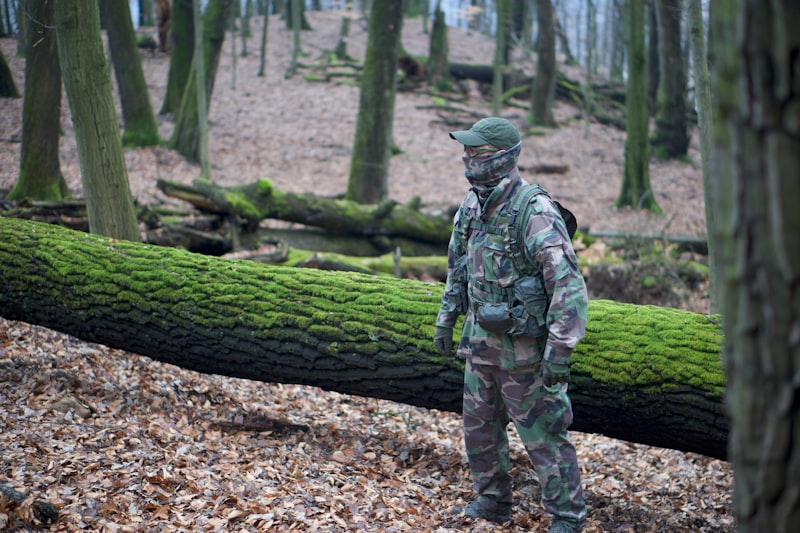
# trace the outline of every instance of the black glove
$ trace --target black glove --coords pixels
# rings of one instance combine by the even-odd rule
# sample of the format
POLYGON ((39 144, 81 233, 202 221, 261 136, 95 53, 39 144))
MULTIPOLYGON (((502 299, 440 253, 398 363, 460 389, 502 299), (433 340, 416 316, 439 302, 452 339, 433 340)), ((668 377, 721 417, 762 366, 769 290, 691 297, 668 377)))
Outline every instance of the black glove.
POLYGON ((433 342, 438 352, 442 355, 451 355, 453 344, 453 328, 449 327, 437 326, 435 332, 433 342))
POLYGON ((570 380, 570 371, 568 363, 553 363, 543 359, 542 364, 542 378, 544 386, 549 387, 553 387, 562 384, 568 384, 570 380))

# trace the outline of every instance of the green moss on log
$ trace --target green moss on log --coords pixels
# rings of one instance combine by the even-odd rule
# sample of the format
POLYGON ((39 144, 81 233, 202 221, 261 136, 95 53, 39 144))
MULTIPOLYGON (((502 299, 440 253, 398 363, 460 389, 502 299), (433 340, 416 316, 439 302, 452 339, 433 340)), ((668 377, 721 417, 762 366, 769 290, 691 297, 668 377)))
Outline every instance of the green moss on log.
MULTIPOLYGON (((0 316, 30 322, 197 371, 265 381, 311 385, 343 393, 375 397, 437 409, 460 411, 463 382, 463 362, 437 354, 431 341, 443 285, 382 276, 270 266, 243 260, 228 260, 77 232, 56 226, 0 217, 0 316)), ((591 301, 586 336, 574 352, 571 391, 575 413, 573 429, 604 434, 625 440, 726 457, 728 423, 722 408, 725 381, 720 362, 722 334, 718 317, 659 307, 591 301)))

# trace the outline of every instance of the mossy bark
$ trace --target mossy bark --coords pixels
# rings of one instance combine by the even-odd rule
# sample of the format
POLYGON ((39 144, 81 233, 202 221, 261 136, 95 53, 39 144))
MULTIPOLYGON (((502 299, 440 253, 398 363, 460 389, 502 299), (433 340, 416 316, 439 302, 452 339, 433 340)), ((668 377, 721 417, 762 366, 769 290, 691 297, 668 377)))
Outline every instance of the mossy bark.
MULTIPOLYGON (((203 50, 205 71, 207 101, 206 108, 210 106, 211 97, 213 90, 226 30, 234 0, 210 0, 206 8, 202 30, 204 38, 203 50)), ((196 77, 189 74, 175 122, 175 127, 169 145, 190 161, 199 162, 199 151, 200 143, 199 134, 198 95, 196 77)))
POLYGON ((444 13, 441 9, 440 3, 437 2, 433 20, 429 43, 429 55, 427 65, 427 72, 428 82, 437 89, 444 90, 447 84, 449 78, 448 73, 448 36, 444 13))
MULTIPOLYGON (((178 250, 124 242, 33 222, 0 218, 0 241, 11 244, 0 248, 0 313, 4 318, 38 324, 87 340, 130 351, 196 371, 262 381, 309 385, 347 394, 381 398, 433 409, 460 411, 463 382, 461 361, 437 354, 431 341, 443 285, 352 273, 264 266, 250 261, 216 259, 178 250)), ((575 413, 573 429, 724 458, 727 444, 727 421, 721 408, 725 384, 719 359, 721 331, 716 318, 673 309, 595 301, 590 303, 587 335, 574 352, 571 392, 575 413)))
POLYGON ((263 218, 274 218, 323 228, 332 233, 366 236, 402 236, 426 242, 447 244, 452 230, 452 217, 448 215, 432 215, 420 212, 415 204, 399 204, 390 200, 377 204, 363 204, 348 200, 339 200, 308 194, 297 194, 275 189, 268 180, 262 180, 248 185, 225 188, 209 183, 200 183, 190 186, 159 180, 157 186, 165 194, 188 201, 203 211, 232 214, 247 220, 253 228, 263 218))
POLYGON ((99 2, 103 24, 107 31, 110 51, 120 97, 124 127, 122 141, 125 146, 153 146, 160 142, 157 123, 152 108, 147 87, 142 69, 129 7, 127 0, 103 0, 99 2))
POLYGON ((171 42, 170 57, 170 64, 166 92, 159 114, 178 113, 183 93, 190 75, 194 43, 194 30, 192 6, 192 0, 174 0, 170 25, 171 42))
POLYGON ((118 122, 107 65, 100 33, 99 8, 95 0, 76 0, 72 2, 55 2, 54 10, 58 55, 75 131, 82 181, 86 198, 91 232, 111 237, 136 241, 140 238, 119 131, 118 122))
POLYGON ((655 128, 652 143, 654 156, 661 159, 668 159, 686 156, 688 152, 689 138, 686 104, 686 73, 684 69, 684 55, 681 44, 681 35, 682 17, 681 0, 657 0, 656 4, 659 29, 659 68, 660 72, 658 89, 655 128))
POLYGON ((538 40, 538 55, 537 68, 531 96, 530 122, 537 125, 554 126, 553 105, 556 77, 555 19, 551 0, 536 0, 536 8, 539 31, 538 40))
POLYGON ((648 135, 649 115, 647 107, 646 82, 646 52, 644 34, 644 0, 632 0, 626 3, 626 13, 625 22, 627 30, 628 75, 626 105, 626 126, 625 159, 621 191, 616 203, 616 207, 629 206, 639 209, 648 209, 661 213, 650 184, 649 169, 649 145, 648 135))
POLYGON ((386 0, 372 3, 367 44, 362 75, 357 121, 346 198, 355 202, 367 204, 380 202, 386 199, 388 192, 388 168, 391 151, 397 70, 400 48, 400 40, 403 18, 403 0, 386 0))
POLYGON ((54 24, 53 2, 36 1, 26 3, 29 16, 40 23, 28 25, 27 47, 25 67, 25 95, 23 103, 22 130, 22 140, 18 181, 8 195, 7 200, 31 200, 56 201, 70 197, 70 192, 60 168, 59 145, 62 87, 61 71, 57 51, 56 30, 54 24))

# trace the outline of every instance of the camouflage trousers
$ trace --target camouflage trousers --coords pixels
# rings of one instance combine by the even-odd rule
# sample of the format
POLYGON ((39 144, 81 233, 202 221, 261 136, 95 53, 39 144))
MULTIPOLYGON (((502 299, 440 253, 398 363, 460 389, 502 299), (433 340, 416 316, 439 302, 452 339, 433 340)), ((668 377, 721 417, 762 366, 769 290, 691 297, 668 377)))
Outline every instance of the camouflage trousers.
POLYGON ((463 416, 466 451, 475 488, 482 506, 488 510, 504 512, 510 511, 512 504, 512 481, 509 472, 508 421, 513 421, 540 481, 543 506, 552 516, 579 526, 585 518, 587 511, 583 496, 575 447, 569 439, 567 430, 572 421, 573 415, 566 384, 556 388, 545 388, 540 378, 540 363, 507 372, 497 367, 473 364, 468 360, 466 365, 463 404, 463 416))

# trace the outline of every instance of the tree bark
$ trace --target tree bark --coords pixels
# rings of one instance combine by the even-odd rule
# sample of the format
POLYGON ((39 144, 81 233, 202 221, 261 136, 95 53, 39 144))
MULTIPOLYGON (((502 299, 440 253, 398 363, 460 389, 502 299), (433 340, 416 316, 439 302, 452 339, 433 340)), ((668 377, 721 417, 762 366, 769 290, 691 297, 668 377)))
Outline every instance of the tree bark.
POLYGON ((170 28, 171 41, 170 60, 166 92, 159 114, 164 115, 178 112, 183 94, 191 72, 191 66, 193 55, 194 31, 192 4, 192 0, 174 0, 171 13, 170 28))
POLYGON ((429 55, 427 63, 427 80, 430 85, 438 89, 444 89, 448 83, 448 58, 449 54, 448 45, 448 31, 444 13, 441 9, 440 3, 436 3, 429 43, 429 55))
POLYGON ((555 122, 553 116, 553 104, 556 79, 555 35, 554 16, 551 0, 536 0, 537 17, 539 28, 537 69, 531 96, 530 123, 539 125, 554 126, 555 122))
POLYGON ((387 181, 389 160, 392 148, 392 138, 397 69, 403 18, 403 0, 387 0, 372 3, 367 44, 361 83, 359 106, 347 192, 347 199, 360 203, 369 204, 384 201, 388 193, 387 181))
MULTIPOLYGON (((206 109, 210 104, 217 70, 233 0, 210 0, 207 5, 204 17, 203 27, 204 41, 203 49, 206 85, 206 109)), ((198 100, 197 83, 194 76, 188 75, 182 96, 173 134, 169 144, 190 161, 199 162, 199 129, 198 100)))
POLYGON ((624 170, 621 191, 616 203, 616 207, 629 206, 638 209, 650 209, 657 213, 661 213, 650 184, 649 171, 649 141, 648 136, 649 114, 647 110, 646 85, 646 55, 644 33, 644 0, 630 0, 626 5, 626 17, 628 48, 628 78, 626 102, 626 133, 624 170))
POLYGON ((59 1, 54 6, 58 55, 75 131, 82 181, 84 188, 91 232, 107 236, 134 241, 140 240, 119 131, 117 116, 112 94, 112 90, 100 33, 99 10, 96 0, 59 1))
MULTIPOLYGON (((711 152, 713 116, 707 48, 705 40, 701 0, 688 0, 687 7, 688 22, 697 108, 699 137, 703 183, 705 211, 707 228, 716 227, 717 210, 713 208, 715 188, 712 183, 711 166, 711 152)), ((709 289, 710 309, 713 314, 720 311, 720 298, 719 294, 723 276, 720 263, 718 260, 717 243, 715 239, 708 239, 709 289)), ((707 235, 711 235, 711 231, 707 229, 707 235)))
POLYGON ((659 86, 657 94, 657 103, 655 129, 652 141, 653 155, 661 159, 669 159, 684 156, 688 153, 689 139, 686 110, 686 73, 684 69, 684 56, 681 45, 681 0, 656 0, 659 29, 659 86))
POLYGON ((724 195, 714 196, 714 208, 722 211, 726 224, 721 227, 722 250, 731 252, 730 262, 725 262, 726 276, 722 296, 725 335, 724 358, 730 389, 727 396, 731 422, 730 454, 736 478, 734 509, 739 532, 800 531, 800 439, 800 398, 798 380, 800 364, 800 212, 797 208, 800 186, 797 170, 800 160, 800 140, 797 136, 800 107, 786 104, 795 98, 797 36, 800 14, 795 1, 763 2, 744 0, 737 2, 719 2, 714 6, 715 76, 719 76, 715 88, 716 147, 729 161, 718 168, 717 181, 728 186, 724 195))
MULTIPOLYGON (((134 352, 196 371, 262 381, 309 385, 347 394, 374 397, 435 409, 460 412, 463 382, 463 362, 437 354, 431 340, 443 285, 350 273, 263 266, 249 261, 226 260, 85 234, 50 225, 0 218, 0 242, 12 244, 0 248, 0 312, 5 318, 39 324, 83 339, 134 352)), ((728 427, 722 403, 725 384, 719 360, 721 333, 716 318, 673 309, 595 301, 590 303, 587 334, 573 355, 571 394, 575 412, 574 430, 725 458, 728 427)))
POLYGON ((111 58, 113 65, 122 109, 124 128, 122 139, 123 145, 136 147, 156 145, 160 142, 157 123, 153 112, 136 42, 128 0, 100 0, 99 4, 104 27, 107 31, 111 58))
POLYGON ((54 17, 53 2, 42 0, 33 0, 25 4, 29 16, 40 23, 28 25, 25 84, 22 122, 22 140, 18 181, 8 195, 8 200, 41 200, 52 201, 69 198, 70 192, 60 168, 59 145, 62 87, 61 71, 57 51, 56 31, 53 23, 54 17))
POLYGON ((231 214, 246 220, 253 229, 261 219, 270 218, 320 227, 331 233, 374 237, 379 236, 402 236, 421 241, 447 245, 452 227, 452 217, 448 215, 431 215, 420 212, 415 202, 400 204, 390 200, 377 204, 362 204, 346 200, 331 199, 310 194, 296 194, 275 189, 268 180, 262 180, 248 185, 225 188, 208 183, 200 183, 190 186, 159 180, 156 186, 167 195, 182 199, 207 212, 231 214))
POLYGON ((0 49, 0 97, 9 98, 17 98, 20 96, 18 90, 14 81, 13 76, 4 55, 0 49))

